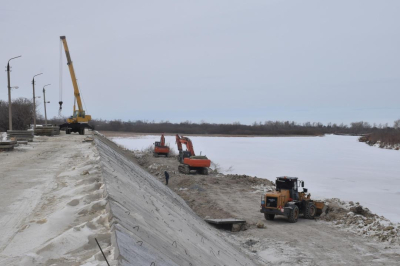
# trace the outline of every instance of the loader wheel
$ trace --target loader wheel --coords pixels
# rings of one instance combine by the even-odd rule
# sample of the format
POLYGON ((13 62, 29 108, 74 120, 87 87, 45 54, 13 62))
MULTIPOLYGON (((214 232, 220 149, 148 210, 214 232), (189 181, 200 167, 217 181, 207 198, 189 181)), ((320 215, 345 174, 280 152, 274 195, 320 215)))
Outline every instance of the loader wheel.
POLYGON ((316 213, 316 207, 313 203, 309 203, 306 207, 304 215, 305 218, 309 219, 313 219, 315 217, 316 213))
POLYGON ((264 216, 266 220, 274 220, 275 216, 275 214, 270 214, 264 213, 264 216))
POLYGON ((288 221, 292 223, 293 223, 297 222, 299 215, 299 209, 297 205, 294 205, 288 217, 288 221))

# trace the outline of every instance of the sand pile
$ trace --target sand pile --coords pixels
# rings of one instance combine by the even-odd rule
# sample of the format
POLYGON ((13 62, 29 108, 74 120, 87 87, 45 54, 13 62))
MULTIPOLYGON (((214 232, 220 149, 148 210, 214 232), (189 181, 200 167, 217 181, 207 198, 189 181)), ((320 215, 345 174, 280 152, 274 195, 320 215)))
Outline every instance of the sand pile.
MULTIPOLYGON (((34 157, 24 160, 23 167, 17 167, 13 180, 20 177, 21 181, 17 183, 24 183, 36 181, 43 186, 35 186, 21 194, 21 200, 28 198, 27 204, 22 204, 20 216, 25 218, 16 219, 16 223, 5 223, 3 230, 8 233, 2 235, 6 240, 0 251, 0 265, 84 265, 88 266, 105 265, 104 259, 95 241, 97 239, 112 266, 117 264, 112 259, 114 250, 111 244, 111 237, 109 221, 109 214, 106 209, 107 198, 99 165, 99 158, 96 148, 90 144, 82 144, 80 137, 75 139, 65 138, 50 139, 43 136, 44 143, 36 144, 34 149, 28 149, 19 156, 34 157)), ((15 162, 21 164, 21 158, 15 162)), ((19 198, 13 204, 19 203, 19 198)), ((10 171, 9 175, 15 173, 10 171)), ((14 189, 11 185, 9 189, 14 189)))

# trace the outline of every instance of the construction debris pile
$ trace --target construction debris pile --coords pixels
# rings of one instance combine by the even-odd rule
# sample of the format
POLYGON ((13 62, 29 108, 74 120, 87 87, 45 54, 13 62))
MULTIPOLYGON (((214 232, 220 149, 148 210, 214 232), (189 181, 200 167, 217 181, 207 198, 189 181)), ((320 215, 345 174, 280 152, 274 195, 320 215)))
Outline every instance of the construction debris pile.
POLYGON ((18 145, 16 140, 1 140, 0 138, 0 151, 9 151, 13 150, 16 145, 18 145))
POLYGON ((33 141, 34 133, 32 130, 8 130, 7 133, 9 139, 14 138, 18 141, 26 141, 31 142, 33 141))
POLYGON ((372 237, 382 242, 387 242, 400 244, 400 224, 394 224, 382 216, 379 216, 370 212, 368 208, 364 208, 357 202, 346 202, 336 198, 326 200, 327 209, 325 213, 321 215, 321 220, 333 222, 337 226, 349 230, 363 236, 372 237))
POLYGON ((49 136, 58 135, 60 134, 60 128, 57 126, 48 126, 48 125, 46 126, 36 127, 35 131, 35 135, 45 136, 49 136))

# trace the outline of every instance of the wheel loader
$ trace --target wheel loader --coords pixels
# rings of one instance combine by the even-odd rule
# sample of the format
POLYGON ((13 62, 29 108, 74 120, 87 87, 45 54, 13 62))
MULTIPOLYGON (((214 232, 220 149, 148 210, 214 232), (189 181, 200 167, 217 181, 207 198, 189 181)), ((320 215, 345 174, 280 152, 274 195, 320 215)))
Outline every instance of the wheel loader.
POLYGON ((311 199, 311 195, 305 187, 304 189, 304 181, 298 180, 298 177, 288 177, 284 176, 276 178, 276 191, 266 193, 261 199, 261 207, 260 212, 263 213, 266 220, 274 220, 276 215, 281 215, 287 217, 289 222, 293 223, 297 222, 300 215, 308 219, 313 219, 321 214, 324 207, 324 203, 319 201, 315 201, 311 199), (303 192, 298 191, 299 185, 301 185, 303 192))

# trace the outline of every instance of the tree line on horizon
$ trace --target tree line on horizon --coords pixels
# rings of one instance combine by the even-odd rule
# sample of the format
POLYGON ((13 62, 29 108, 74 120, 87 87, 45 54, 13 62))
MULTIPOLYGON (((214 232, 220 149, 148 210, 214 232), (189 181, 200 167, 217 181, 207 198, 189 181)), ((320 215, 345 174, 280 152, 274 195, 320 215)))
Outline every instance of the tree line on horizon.
POLYGON ((328 134, 339 134, 360 135, 369 134, 375 132, 384 132, 391 129, 388 124, 371 125, 367 122, 354 122, 349 125, 342 124, 329 123, 325 125, 321 123, 315 122, 297 123, 293 121, 275 121, 255 122, 251 125, 242 124, 238 122, 230 123, 209 123, 205 122, 197 123, 193 123, 189 121, 178 123, 172 123, 167 121, 153 122, 139 120, 135 121, 108 120, 91 120, 96 130, 103 131, 115 131, 141 133, 158 133, 201 134, 214 134, 237 135, 297 135, 314 136, 328 134))
MULTIPOLYGON (((292 135, 315 136, 329 134, 370 135, 372 141, 376 141, 386 139, 391 142, 396 141, 400 142, 400 119, 395 121, 392 127, 387 124, 372 125, 364 121, 349 123, 351 125, 330 123, 326 124, 315 122, 297 123, 293 121, 275 121, 255 122, 251 125, 241 124, 240 122, 226 123, 210 123, 203 121, 196 123, 186 121, 179 123, 172 123, 168 121, 162 121, 158 122, 142 120, 130 121, 93 119, 90 123, 96 130, 103 131, 112 131, 142 133, 154 133, 159 134, 163 133, 196 134, 248 135, 292 135)), ((31 100, 24 98, 19 98, 14 100, 12 104, 13 120, 13 129, 18 130, 24 130, 29 128, 33 121, 33 105, 31 100)), ((5 132, 8 128, 8 102, 0 100, 0 132, 5 132)), ((59 125, 65 122, 65 117, 56 117, 47 120, 49 124, 59 125)), ((45 123, 43 117, 37 109, 37 123, 41 124, 45 123)), ((37 103, 37 108, 40 103, 37 103)))

